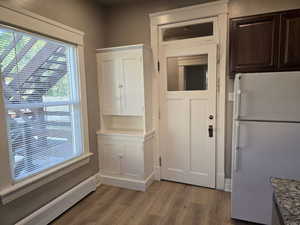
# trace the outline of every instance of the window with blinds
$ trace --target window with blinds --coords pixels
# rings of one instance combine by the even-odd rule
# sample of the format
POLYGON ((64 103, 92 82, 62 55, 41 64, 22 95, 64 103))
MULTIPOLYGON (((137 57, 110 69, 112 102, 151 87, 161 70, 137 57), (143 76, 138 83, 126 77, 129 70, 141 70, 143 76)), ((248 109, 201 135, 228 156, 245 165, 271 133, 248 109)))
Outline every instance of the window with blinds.
POLYGON ((36 174, 63 163, 81 155, 83 151, 80 117, 80 106, 76 50, 75 46, 50 39, 4 26, 0 26, 0 57, 2 88, 2 94, 5 104, 11 168, 13 177, 17 181, 36 174))

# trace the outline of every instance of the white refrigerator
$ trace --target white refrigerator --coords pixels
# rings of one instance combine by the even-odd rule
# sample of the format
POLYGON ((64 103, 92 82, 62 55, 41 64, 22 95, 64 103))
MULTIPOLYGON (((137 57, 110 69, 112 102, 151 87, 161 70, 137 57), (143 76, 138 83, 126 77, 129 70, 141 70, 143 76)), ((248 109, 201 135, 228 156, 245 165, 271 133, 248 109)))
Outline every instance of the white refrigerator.
POLYGON ((277 73, 260 73, 238 74, 235 79, 233 135, 232 168, 232 191, 231 195, 232 205, 232 218, 263 224, 271 224, 272 200, 272 189, 270 183, 270 177, 275 177, 295 179, 300 179, 300 72, 281 72, 277 73))

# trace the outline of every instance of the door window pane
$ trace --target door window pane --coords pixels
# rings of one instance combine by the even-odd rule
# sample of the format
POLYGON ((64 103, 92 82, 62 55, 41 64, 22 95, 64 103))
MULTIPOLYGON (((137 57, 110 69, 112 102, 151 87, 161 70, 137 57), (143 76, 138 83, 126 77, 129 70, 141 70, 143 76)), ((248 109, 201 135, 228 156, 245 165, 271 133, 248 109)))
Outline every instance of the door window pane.
POLYGON ((181 57, 171 57, 167 58, 167 85, 168 91, 188 91, 203 90, 207 90, 208 84, 207 80, 208 64, 208 54, 204 55, 191 56, 181 57))
POLYGON ((201 37, 210 36, 214 35, 213 34, 213 22, 206 22, 208 23, 203 23, 190 25, 179 27, 168 28, 163 31, 163 41, 168 41, 185 39, 201 37))

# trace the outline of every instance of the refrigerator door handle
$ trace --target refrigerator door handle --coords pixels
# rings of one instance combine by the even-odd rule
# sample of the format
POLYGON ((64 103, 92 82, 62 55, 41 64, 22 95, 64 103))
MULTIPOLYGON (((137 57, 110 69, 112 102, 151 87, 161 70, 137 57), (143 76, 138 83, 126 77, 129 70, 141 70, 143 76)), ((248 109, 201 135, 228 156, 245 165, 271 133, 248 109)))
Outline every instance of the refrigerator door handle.
POLYGON ((243 75, 239 74, 238 74, 235 79, 234 87, 235 91, 234 102, 235 107, 234 108, 234 119, 237 120, 239 119, 240 111, 241 99, 241 95, 240 82, 242 77, 241 76, 243 75))
POLYGON ((238 156, 239 151, 239 147, 236 147, 235 152, 235 158, 234 171, 237 172, 238 172, 239 168, 239 161, 238 163, 239 154, 238 156))
POLYGON ((239 154, 238 154, 240 150, 239 142, 239 138, 240 126, 239 122, 236 122, 235 127, 235 138, 234 155, 234 171, 237 172, 239 168, 239 154))
POLYGON ((240 111, 241 101, 241 97, 242 93, 241 90, 238 90, 236 96, 236 106, 235 119, 237 120, 239 119, 240 111))

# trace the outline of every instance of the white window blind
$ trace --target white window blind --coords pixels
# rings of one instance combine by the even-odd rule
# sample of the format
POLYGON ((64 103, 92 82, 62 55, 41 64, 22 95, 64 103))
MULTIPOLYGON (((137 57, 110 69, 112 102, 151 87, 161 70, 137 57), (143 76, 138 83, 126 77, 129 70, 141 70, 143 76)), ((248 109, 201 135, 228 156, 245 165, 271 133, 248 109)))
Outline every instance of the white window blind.
POLYGON ((15 180, 20 180, 41 172, 69 160, 79 156, 83 153, 82 137, 80 119, 80 105, 77 66, 76 47, 69 44, 53 40, 4 26, 0 26, 0 57, 2 89, 6 112, 7 128, 12 175, 15 180))

